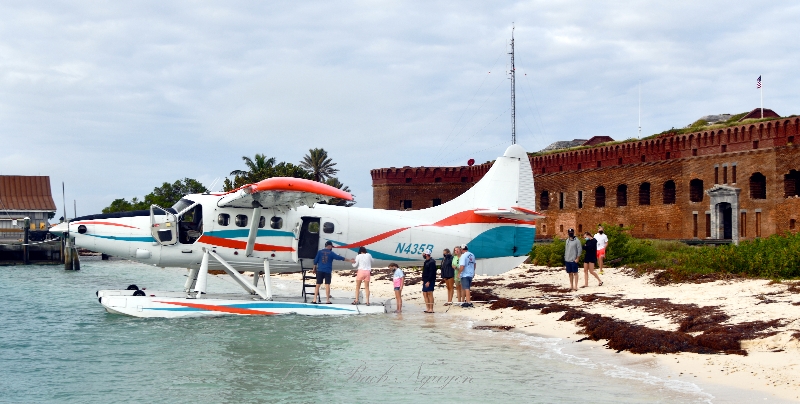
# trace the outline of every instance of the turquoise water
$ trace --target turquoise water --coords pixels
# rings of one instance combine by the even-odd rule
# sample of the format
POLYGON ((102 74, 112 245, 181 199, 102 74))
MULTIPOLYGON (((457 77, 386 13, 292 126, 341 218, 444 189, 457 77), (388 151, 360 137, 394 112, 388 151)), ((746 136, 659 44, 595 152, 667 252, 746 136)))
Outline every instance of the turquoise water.
MULTIPOLYGON (((0 294, 4 308, 0 313, 0 402, 168 402, 172 403, 351 402, 509 402, 590 402, 594 403, 709 402, 713 397, 691 383, 673 381, 569 350, 570 342, 515 333, 471 330, 469 322, 447 314, 425 316, 408 306, 406 314, 335 317, 306 317, 300 316, 254 317, 234 316, 198 319, 139 319, 105 313, 93 294, 98 289, 123 288, 132 282, 151 289, 181 290, 185 271, 156 268, 124 261, 86 261, 79 272, 67 272, 56 266, 0 267, 0 294)), ((215 291, 238 291, 236 286, 220 278, 211 278, 208 287, 215 291)), ((297 289, 294 284, 277 280, 276 289, 297 289)))

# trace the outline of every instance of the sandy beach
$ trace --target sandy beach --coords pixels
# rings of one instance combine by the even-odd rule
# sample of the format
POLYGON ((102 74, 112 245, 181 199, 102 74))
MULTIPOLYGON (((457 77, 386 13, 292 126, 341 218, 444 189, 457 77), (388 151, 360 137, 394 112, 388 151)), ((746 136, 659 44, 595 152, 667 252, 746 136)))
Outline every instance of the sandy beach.
MULTIPOLYGON (((475 308, 445 306, 447 290, 439 286, 434 293, 436 316, 451 315, 463 316, 502 332, 506 329, 540 335, 574 340, 581 343, 608 347, 609 352, 636 357, 651 357, 690 381, 760 392, 781 400, 800 401, 800 354, 800 282, 774 283, 766 280, 734 279, 658 286, 653 275, 638 275, 626 268, 606 268, 601 287, 591 278, 588 286, 576 292, 569 292, 567 275, 562 268, 549 268, 524 264, 502 275, 493 277, 478 276, 473 285, 475 308)), ((369 287, 375 301, 394 297, 389 269, 375 269, 369 287)), ((405 311, 423 308, 419 271, 408 268, 403 301, 414 304, 405 311)), ((354 291, 355 271, 339 271, 334 276, 333 289, 354 291)), ((299 279, 299 274, 278 275, 286 279, 299 279)), ((585 282, 581 271, 581 286, 585 282)))

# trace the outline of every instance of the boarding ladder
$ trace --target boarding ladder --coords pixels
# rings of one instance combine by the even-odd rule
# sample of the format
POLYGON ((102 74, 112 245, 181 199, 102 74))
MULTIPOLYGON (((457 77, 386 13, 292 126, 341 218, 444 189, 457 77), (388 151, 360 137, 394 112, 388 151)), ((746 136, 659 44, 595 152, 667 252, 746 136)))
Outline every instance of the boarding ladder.
MULTIPOLYGON (((299 259, 300 264, 302 277, 302 296, 304 300, 304 304, 307 300, 309 295, 313 298, 314 292, 313 292, 316 286, 316 276, 309 272, 314 268, 308 268, 304 267, 303 263, 303 259, 299 259), (311 283, 307 283, 308 280, 312 280, 315 281, 311 283), (308 288, 312 288, 309 293, 308 288)), ((321 290, 317 298, 317 303, 321 303, 321 290)))

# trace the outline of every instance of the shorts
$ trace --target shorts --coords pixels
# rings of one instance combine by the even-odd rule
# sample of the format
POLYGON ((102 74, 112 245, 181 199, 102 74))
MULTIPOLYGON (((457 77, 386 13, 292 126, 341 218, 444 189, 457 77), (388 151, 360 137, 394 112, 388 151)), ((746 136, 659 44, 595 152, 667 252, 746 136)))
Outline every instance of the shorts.
POLYGON ((429 282, 430 286, 426 287, 425 284, 425 282, 423 282, 423 285, 422 292, 433 292, 435 288, 435 282, 429 282))
POLYGON ((316 284, 319 285, 324 283, 330 285, 331 283, 331 279, 332 273, 330 272, 323 272, 317 271, 316 274, 316 284))
POLYGON ((574 262, 565 262, 566 272, 569 273, 578 273, 578 264, 574 262))
POLYGON ((470 290, 468 289, 470 289, 473 278, 474 277, 462 277, 460 278, 462 289, 470 290))
POLYGON ((453 277, 442 277, 443 280, 453 279, 453 277))
POLYGON ((601 258, 601 259, 605 257, 605 248, 601 248, 603 249, 597 249, 597 258, 601 258))
POLYGON ((584 263, 596 263, 598 259, 590 257, 585 259, 584 258, 584 263))
POLYGON ((360 280, 368 282, 370 281, 370 270, 359 270, 357 271, 356 280, 360 280))
POLYGON ((401 287, 394 287, 395 292, 396 291, 400 291, 401 289, 401 287))

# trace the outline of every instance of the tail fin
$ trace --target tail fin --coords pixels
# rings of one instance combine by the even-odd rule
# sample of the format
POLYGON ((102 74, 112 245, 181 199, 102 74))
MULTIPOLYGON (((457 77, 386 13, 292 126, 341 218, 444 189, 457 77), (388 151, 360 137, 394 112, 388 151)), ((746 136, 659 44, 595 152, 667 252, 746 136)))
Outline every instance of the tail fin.
POLYGON ((487 173, 471 188, 460 196, 443 205, 460 210, 491 209, 508 209, 518 207, 535 212, 535 193, 532 168, 527 154, 523 147, 515 144, 507 148, 503 156, 498 158, 487 173))

